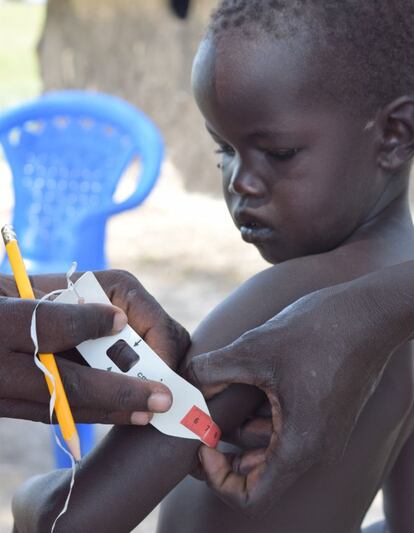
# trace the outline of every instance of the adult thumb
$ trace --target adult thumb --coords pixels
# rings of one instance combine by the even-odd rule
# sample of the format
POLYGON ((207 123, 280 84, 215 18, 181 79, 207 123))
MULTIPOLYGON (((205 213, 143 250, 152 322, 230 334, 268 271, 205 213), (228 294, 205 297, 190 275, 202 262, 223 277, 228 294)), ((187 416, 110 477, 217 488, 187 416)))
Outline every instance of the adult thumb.
MULTIPOLYGON (((39 348, 40 352, 45 353, 64 351, 72 348, 84 341, 118 333, 127 325, 127 317, 121 309, 111 305, 93 304, 68 304, 52 302, 42 302, 36 310, 36 323, 39 348)), ((37 302, 28 300, 17 300, 10 313, 17 319, 14 323, 19 334, 14 336, 14 348, 23 352, 30 352, 34 349, 30 334, 30 323, 37 302)))
POLYGON ((127 325, 127 315, 119 308, 111 305, 95 304, 56 304, 56 310, 52 303, 50 308, 41 304, 38 309, 37 324, 39 346, 42 351, 51 352, 63 351, 72 348, 84 341, 118 333, 127 325))
POLYGON ((255 363, 254 358, 249 357, 249 351, 245 342, 241 339, 225 347, 208 353, 202 354, 193 358, 188 368, 188 373, 189 379, 209 397, 220 392, 232 383, 236 383, 256 385, 257 377, 257 363, 255 363))

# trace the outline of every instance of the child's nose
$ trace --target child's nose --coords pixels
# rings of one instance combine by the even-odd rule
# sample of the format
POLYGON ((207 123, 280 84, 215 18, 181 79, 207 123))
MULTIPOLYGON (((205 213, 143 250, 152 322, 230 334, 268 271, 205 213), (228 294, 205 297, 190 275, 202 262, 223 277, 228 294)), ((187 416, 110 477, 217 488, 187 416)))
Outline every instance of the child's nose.
POLYGON ((228 186, 228 193, 240 196, 253 196, 260 197, 264 196, 266 191, 266 187, 264 181, 258 177, 253 175, 248 172, 239 171, 233 173, 228 186))

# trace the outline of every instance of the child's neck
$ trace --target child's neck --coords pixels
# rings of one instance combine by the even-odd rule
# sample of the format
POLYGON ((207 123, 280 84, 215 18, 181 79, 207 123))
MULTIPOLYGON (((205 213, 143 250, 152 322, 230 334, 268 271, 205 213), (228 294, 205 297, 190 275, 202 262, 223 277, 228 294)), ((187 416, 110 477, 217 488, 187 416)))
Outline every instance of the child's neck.
POLYGON ((373 233, 395 231, 401 232, 403 230, 409 231, 411 233, 413 229, 408 192, 409 191, 404 191, 404 193, 396 197, 359 227, 347 240, 348 242, 367 234, 373 235, 373 233))
POLYGON ((380 242, 384 256, 394 257, 397 262, 403 262, 414 258, 414 229, 410 209, 408 191, 398 196, 379 212, 358 228, 341 246, 346 248, 355 246, 364 248, 370 254, 370 250, 372 246, 378 251, 378 243, 380 242))

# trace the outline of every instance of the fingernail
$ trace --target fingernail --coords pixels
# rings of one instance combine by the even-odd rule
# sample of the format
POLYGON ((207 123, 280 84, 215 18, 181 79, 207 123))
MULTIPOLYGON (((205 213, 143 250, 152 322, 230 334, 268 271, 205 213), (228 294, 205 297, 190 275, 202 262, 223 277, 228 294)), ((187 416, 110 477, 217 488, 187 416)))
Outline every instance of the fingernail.
POLYGON ((148 409, 155 412, 165 412, 170 408, 172 403, 171 398, 168 394, 160 393, 154 393, 149 396, 148 402, 148 409))
POLYGON ((126 325, 128 320, 126 314, 121 311, 116 311, 114 316, 113 325, 113 333, 117 333, 123 330, 126 325))
POLYGON ((131 424, 136 425, 146 425, 151 421, 152 417, 152 413, 144 412, 133 412, 131 415, 131 424))

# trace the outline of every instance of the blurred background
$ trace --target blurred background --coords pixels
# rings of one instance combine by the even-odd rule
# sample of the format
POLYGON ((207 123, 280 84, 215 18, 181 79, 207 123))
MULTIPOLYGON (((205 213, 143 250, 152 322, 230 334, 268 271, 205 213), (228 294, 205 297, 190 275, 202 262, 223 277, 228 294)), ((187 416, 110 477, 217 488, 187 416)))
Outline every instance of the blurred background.
MULTIPOLYGON (((2 0, 0 4, 0 112, 12 106, 16 106, 47 91, 67 89, 78 89, 105 92, 125 99, 146 113, 158 127, 166 145, 166 152, 159 181, 144 203, 137 208, 111 218, 107 226, 106 249, 110 266, 128 270, 135 274, 171 315, 191 331, 206 314, 243 280, 266 266, 255 250, 241 241, 220 198, 220 178, 213 147, 191 96, 190 79, 192 59, 212 8, 217 4, 217 0, 59 0, 22 2, 2 0)), ((2 419, 0 425, 0 533, 11 532, 10 499, 17 486, 30 476, 48 471, 53 465, 49 430, 41 424, 2 419)), ((11 220, 14 202, 10 170, 4 158, 0 157, 0 226, 11 220)), ((114 196, 125 196, 137 171, 132 166, 121 179, 114 196)), ((145 533, 155 532, 156 511, 135 530, 145 533)), ((380 513, 378 498, 366 522, 371 523, 380 513)), ((98 439, 108 428, 98 427, 98 439)))

